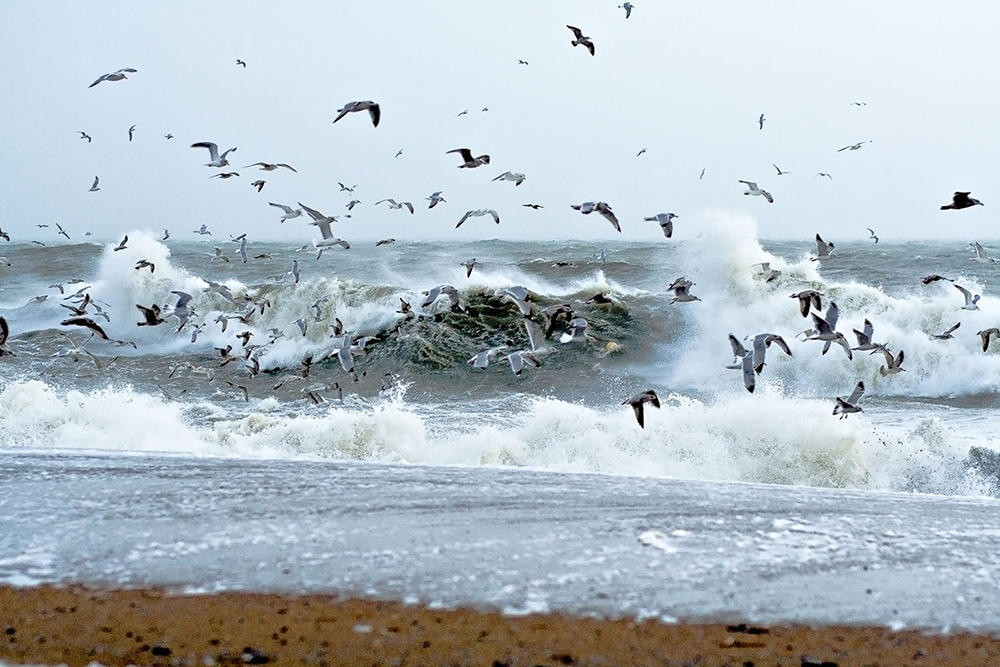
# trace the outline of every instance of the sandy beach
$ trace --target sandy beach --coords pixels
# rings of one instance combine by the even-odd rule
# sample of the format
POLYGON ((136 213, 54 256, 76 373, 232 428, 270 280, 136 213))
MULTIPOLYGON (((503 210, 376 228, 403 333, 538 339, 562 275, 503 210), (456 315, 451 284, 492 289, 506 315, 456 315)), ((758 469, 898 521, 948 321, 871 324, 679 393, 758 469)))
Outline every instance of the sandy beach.
POLYGON ((105 665, 317 664, 322 665, 790 665, 885 665, 995 665, 1000 663, 1000 639, 967 633, 938 634, 867 627, 762 626, 595 619, 546 614, 507 616, 492 611, 431 609, 397 602, 339 598, 325 595, 290 596, 269 594, 226 593, 211 595, 178 595, 159 590, 106 590, 44 586, 35 588, 0 587, 0 661, 17 663, 84 665, 96 661, 105 665))

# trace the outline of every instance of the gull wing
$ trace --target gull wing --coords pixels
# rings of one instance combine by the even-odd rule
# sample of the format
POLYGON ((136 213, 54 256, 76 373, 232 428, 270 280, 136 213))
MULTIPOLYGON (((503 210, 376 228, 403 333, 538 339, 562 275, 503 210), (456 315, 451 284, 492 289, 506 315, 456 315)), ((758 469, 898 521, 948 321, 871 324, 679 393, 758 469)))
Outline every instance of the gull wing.
POLYGON ((746 355, 748 351, 745 347, 733 334, 729 334, 729 340, 733 353, 734 357, 741 358, 746 355))
POLYGON ((786 355, 793 356, 791 351, 785 340, 780 335, 772 334, 768 334, 765 342, 768 347, 773 343, 779 346, 786 355))
POLYGON ((378 126, 380 119, 380 106, 377 104, 371 104, 368 108, 369 113, 374 127, 378 126))
POLYGON ((472 214, 475 211, 471 210, 466 212, 457 224, 456 229, 462 225, 472 214))
POLYGON ((544 334, 538 324, 531 319, 525 318, 524 321, 525 327, 529 340, 532 353, 548 347, 546 345, 544 334))
POLYGON ((749 392, 753 393, 755 388, 755 373, 753 365, 753 352, 748 352, 743 356, 742 365, 742 374, 745 387, 749 392))
POLYGON ((859 402, 863 395, 865 391, 865 387, 863 381, 859 381, 855 388, 851 394, 846 401, 847 403, 855 405, 859 402))
POLYGON ((208 149, 210 153, 210 157, 211 161, 215 161, 219 158, 218 147, 214 142, 198 142, 191 145, 192 148, 198 147, 202 147, 208 149))

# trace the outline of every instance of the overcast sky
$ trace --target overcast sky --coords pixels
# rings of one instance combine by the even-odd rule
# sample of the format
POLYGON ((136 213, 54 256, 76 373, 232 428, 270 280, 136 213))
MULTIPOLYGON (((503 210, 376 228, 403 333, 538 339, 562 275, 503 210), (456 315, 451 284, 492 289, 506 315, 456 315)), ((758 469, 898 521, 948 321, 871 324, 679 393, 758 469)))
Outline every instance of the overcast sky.
POLYGON ((361 204, 333 230, 345 239, 610 238, 663 240, 656 225, 641 218, 668 210, 678 214, 675 238, 691 237, 705 218, 722 212, 749 215, 759 223, 760 238, 860 238, 870 226, 883 238, 995 238, 1000 210, 998 90, 1000 3, 883 1, 637 2, 629 20, 614 0, 255 2, 7 2, 0 11, 0 84, 4 93, 0 145, 6 170, 0 182, 0 226, 18 239, 56 240, 41 224, 60 222, 77 240, 87 229, 103 240, 140 227, 193 239, 191 231, 206 223, 214 233, 305 241, 318 235, 302 218, 281 225, 269 202, 303 203, 332 215, 345 214, 350 196, 336 182, 354 185, 361 204), (240 178, 213 179, 207 151, 189 147, 200 140, 239 149, 229 157, 240 178), (383 119, 376 129, 364 112, 330 123, 344 102, 369 99, 381 103, 383 119), (620 235, 599 215, 583 216, 568 206, 588 200, 608 201, 622 222, 620 235), (459 158, 445 151, 461 147, 492 155, 491 165, 458 170, 459 158), (986 206, 940 212, 954 190, 971 190, 986 206), (567 24, 577 25, 596 43, 596 56, 573 46, 567 24), (774 203, 743 195, 739 179, 754 180, 774 195, 774 203), (471 208, 496 208, 503 221, 474 217, 456 231, 455 222, 471 208), (127 66, 139 70, 127 79, 87 88, 99 75, 127 66), (372 204, 386 196, 415 203, 416 215, 372 204), (285 161, 299 171, 261 172, 244 164, 285 161), (527 175, 522 186, 490 180, 508 169, 527 175), (425 196, 442 189, 447 202, 427 211, 425 196), (848 144, 871 140, 858 151, 837 151, 848 144), (249 185, 259 177, 267 181, 261 194, 249 185), (100 192, 87 192, 95 175, 100 177, 100 192), (772 163, 791 173, 779 177, 772 163))

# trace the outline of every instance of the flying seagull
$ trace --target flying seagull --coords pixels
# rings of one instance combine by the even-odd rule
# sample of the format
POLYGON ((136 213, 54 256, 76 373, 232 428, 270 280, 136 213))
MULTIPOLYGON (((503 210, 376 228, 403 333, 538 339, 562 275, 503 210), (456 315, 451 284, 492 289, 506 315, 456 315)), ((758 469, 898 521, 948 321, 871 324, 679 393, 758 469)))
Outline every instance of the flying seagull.
POLYGON ((58 232, 59 235, 63 235, 68 240, 70 240, 70 237, 67 232, 63 229, 59 223, 55 223, 59 231, 58 232))
POLYGON ((262 179, 257 180, 252 182, 251 187, 256 187, 258 192, 261 192, 266 183, 266 181, 262 179))
POLYGON ((622 405, 629 405, 633 410, 637 421, 640 427, 644 429, 644 405, 648 403, 657 408, 660 408, 660 401, 655 391, 650 389, 622 402, 622 405))
POLYGON ((626 19, 630 18, 631 12, 634 7, 630 2, 626 2, 618 7, 624 9, 626 13, 626 19))
POLYGON ((668 213, 659 213, 650 217, 644 217, 644 221, 653 221, 659 224, 663 233, 666 238, 671 238, 673 230, 673 226, 672 219, 680 217, 671 212, 670 212, 668 213))
POLYGON ((426 200, 430 201, 428 208, 434 208, 438 203, 447 201, 441 196, 443 191, 435 191, 430 196, 425 198, 426 200))
POLYGON ((748 189, 742 194, 750 196, 763 196, 769 203, 773 203, 773 198, 771 194, 765 190, 759 188, 755 182, 743 180, 739 180, 739 182, 745 184, 748 189))
POLYGON ((866 319, 864 321, 863 332, 856 329, 852 330, 858 341, 858 347, 851 348, 855 351, 868 351, 878 349, 881 345, 872 341, 874 328, 870 320, 866 319))
POLYGON ((380 108, 379 104, 369 100, 363 101, 355 101, 345 104, 342 108, 338 110, 338 116, 332 121, 335 123, 340 120, 349 113, 354 112, 368 111, 374 127, 378 126, 380 119, 380 108))
POLYGON ((77 132, 81 135, 80 139, 86 139, 90 144, 92 141, 92 137, 85 132, 81 131, 77 132))
POLYGON ((215 178, 217 177, 226 180, 233 177, 239 177, 239 172, 221 172, 209 177, 210 178, 215 178))
POLYGON ((863 396, 865 388, 863 381, 859 381, 854 390, 846 400, 839 397, 836 398, 837 403, 833 411, 832 415, 840 415, 840 419, 846 418, 849 414, 862 412, 862 408, 857 405, 863 396))
POLYGON ((792 173, 792 172, 788 171, 784 171, 777 166, 776 164, 772 163, 772 167, 773 165, 777 171, 777 175, 779 176, 792 173))
POLYGON ((447 151, 446 154, 453 153, 459 153, 463 160, 463 164, 459 165, 459 168, 475 168, 484 164, 490 164, 490 157, 487 153, 476 157, 473 157, 469 148, 460 148, 447 151))
POLYGON ((476 209, 467 211, 456 225, 456 229, 462 225, 469 217, 475 217, 488 215, 492 216, 496 224, 500 224, 500 218, 498 213, 492 209, 487 209, 476 209))
POLYGON ((218 150, 218 146, 213 142, 198 142, 191 145, 192 148, 202 147, 208 149, 210 154, 210 162, 205 164, 205 166, 221 168, 230 164, 226 158, 229 153, 237 150, 236 147, 230 148, 220 155, 218 150))
POLYGON ((904 351, 900 350, 899 354, 894 357, 887 347, 883 345, 879 345, 869 354, 873 354, 879 351, 883 353, 886 359, 886 365, 879 368, 880 375, 884 377, 890 375, 897 374, 905 370, 901 366, 904 359, 904 351))
POLYGON ((610 205, 604 202, 594 202, 590 201, 579 205, 570 205, 572 209, 579 211, 584 215, 588 215, 596 211, 609 221, 616 230, 616 231, 621 232, 619 221, 613 212, 610 205))
POLYGON ((136 127, 135 123, 128 129, 129 142, 132 142, 133 139, 133 135, 136 128, 136 127))
POLYGON ((809 258, 813 261, 820 261, 833 258, 834 247, 834 243, 826 243, 817 232, 815 239, 817 246, 817 257, 809 258))
POLYGON ((970 244, 974 249, 977 257, 971 258, 985 263, 996 264, 996 262, 993 258, 989 256, 987 252, 983 246, 977 242, 971 242, 970 244))
POLYGON ((474 268, 478 263, 476 258, 471 258, 459 264, 467 269, 467 278, 470 278, 474 268))
POLYGON ((494 182, 500 180, 514 181, 515 186, 519 186, 525 179, 525 175, 522 173, 518 173, 509 171, 505 171, 504 173, 500 175, 493 179, 494 182))
POLYGON ((871 228, 866 228, 870 233, 870 239, 873 239, 876 244, 878 243, 879 239, 878 237, 875 233, 871 228))
POLYGON ((262 171, 273 171, 279 168, 279 167, 287 169, 297 173, 297 170, 291 166, 285 163, 272 163, 259 162, 243 167, 248 168, 255 166, 259 166, 262 171))
POLYGON ((970 197, 971 192, 954 192, 951 204, 940 206, 940 210, 958 210, 978 205, 983 206, 982 202, 977 199, 970 197))
POLYGON ((766 119, 763 113, 761 113, 758 120, 759 128, 761 131, 763 128, 763 126, 766 119))
POLYGON ((860 149, 863 145, 871 142, 870 141, 865 141, 849 145, 842 148, 836 152, 841 152, 847 150, 855 151, 860 149))
POLYGON ((825 177, 833 181, 832 177, 829 173, 823 172, 817 172, 814 177, 825 177))
POLYGON ((545 207, 543 205, 532 203, 526 203, 521 205, 525 207, 531 208, 534 210, 538 210, 545 207))
POLYGON ((579 28, 568 25, 566 27, 574 33, 574 39, 570 42, 574 46, 583 45, 589 50, 592 56, 595 55, 595 47, 590 37, 585 36, 579 28))
POLYGON ((269 205, 275 207, 282 209, 284 213, 278 221, 282 223, 287 220, 296 218, 302 215, 303 211, 301 208, 297 209, 294 209, 286 205, 278 203, 269 202, 269 205))
POLYGON ((937 274, 931 274, 921 279, 921 280, 924 285, 927 285, 940 280, 947 280, 953 283, 953 280, 937 274))
POLYGON ((974 295, 965 288, 956 284, 953 286, 962 293, 964 297, 965 303, 962 307, 963 310, 979 310, 977 304, 981 297, 979 294, 974 295))
POLYGON ((379 203, 388 202, 390 209, 398 209, 407 208, 412 215, 414 212, 414 208, 412 203, 408 201, 405 201, 397 203, 393 198, 387 198, 379 201, 375 203, 376 207, 379 203))
POLYGON ((1000 329, 994 327, 977 332, 981 339, 983 353, 987 351, 992 337, 1000 338, 1000 329))
POLYGON ((93 82, 89 87, 93 87, 104 81, 119 81, 127 78, 126 73, 134 73, 138 71, 133 68, 122 68, 114 72, 101 75, 98 79, 93 82))
POLYGON ((244 68, 246 68, 246 62, 241 59, 237 59, 235 64, 244 68))
POLYGON ((948 340, 954 338, 953 333, 961 326, 961 322, 959 322, 954 325, 940 334, 936 334, 932 335, 932 338, 938 340, 948 340))
POLYGON ((93 183, 90 189, 89 188, 89 192, 95 192, 100 190, 99 185, 99 177, 95 176, 93 183))
POLYGON ((119 251, 125 249, 126 249, 126 245, 128 241, 128 235, 125 235, 122 241, 117 246, 113 248, 113 251, 119 251))

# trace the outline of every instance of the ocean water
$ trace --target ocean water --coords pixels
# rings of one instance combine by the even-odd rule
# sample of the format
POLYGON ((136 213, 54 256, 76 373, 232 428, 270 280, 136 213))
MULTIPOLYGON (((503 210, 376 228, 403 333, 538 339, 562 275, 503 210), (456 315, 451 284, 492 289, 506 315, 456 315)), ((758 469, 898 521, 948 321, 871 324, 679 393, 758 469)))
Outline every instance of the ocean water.
POLYGON ((376 248, 373 241, 329 249, 317 260, 314 249, 249 239, 249 261, 243 264, 232 241, 175 241, 141 229, 130 230, 126 249, 114 252, 114 243, 4 244, 10 267, 0 267, 0 314, 9 322, 11 356, 0 357, 0 448, 13 452, 91 450, 292 459, 479 466, 962 495, 993 495, 1000 493, 994 425, 1000 410, 1000 342, 983 353, 978 331, 1000 324, 1000 301, 989 292, 997 266, 970 260, 971 248, 955 242, 843 242, 830 262, 812 262, 813 241, 761 241, 751 220, 720 215, 686 240, 649 242, 400 242, 376 248), (478 351, 509 341, 515 350, 529 346, 522 317, 513 303, 494 294, 512 285, 528 288, 533 320, 544 327, 543 307, 567 302, 588 324, 588 341, 561 343, 559 325, 539 366, 515 375, 501 354, 484 370, 466 363, 478 351), (790 293, 816 288, 841 308, 838 326, 851 343, 866 318, 875 326, 875 339, 905 353, 904 373, 882 377, 883 355, 856 351, 851 362, 837 345, 822 355, 822 342, 801 340, 810 326, 790 293), (742 339, 763 332, 779 334, 791 345, 792 357, 771 346, 754 393, 745 391, 740 371, 724 368, 733 361, 727 335, 742 339), (189 292, 194 313, 181 331, 174 316, 157 326, 136 326, 142 317, 136 305, 161 305, 166 316, 178 298, 171 291, 189 292), (348 374, 335 357, 343 339, 333 336, 335 319, 356 336, 375 336, 348 374), (93 337, 82 327, 60 325, 83 292, 91 296, 88 313, 116 343, 93 337), (831 413, 837 396, 846 397, 859 380, 867 385, 861 412, 840 420, 831 413), (647 408, 643 430, 622 400, 653 388, 663 401, 660 410, 647 408), (423 292, 443 283, 455 286, 467 310, 455 313, 445 297, 423 308, 423 292), (962 310, 963 298, 950 282, 920 283, 930 272, 945 275, 982 297, 977 311, 962 310), (668 284, 686 275, 700 301, 672 304, 668 284), (254 378, 242 353, 244 331, 261 371, 254 378), (753 268, 763 261, 782 274, 768 283, 753 268), (228 346, 239 359, 223 366, 218 349, 228 346), (961 321, 951 341, 930 337, 961 321), (233 300, 209 290, 208 280, 226 286, 233 300), (479 261, 470 278, 461 263, 473 256, 479 261), (587 303, 596 293, 611 297, 611 304, 587 303), (399 312, 402 299, 413 305, 410 317, 399 312), (192 326, 205 324, 193 343, 192 326), (134 267, 143 258, 156 269, 134 267), (230 261, 215 258, 216 245, 230 261), (298 260, 299 281, 290 273, 298 260))

